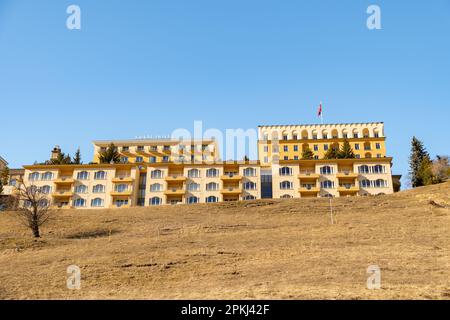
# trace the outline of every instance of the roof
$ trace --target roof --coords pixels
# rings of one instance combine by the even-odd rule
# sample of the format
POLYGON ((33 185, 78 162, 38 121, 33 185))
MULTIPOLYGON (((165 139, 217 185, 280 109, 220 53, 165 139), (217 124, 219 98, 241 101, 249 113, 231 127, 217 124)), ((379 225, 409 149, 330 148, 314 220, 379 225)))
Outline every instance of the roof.
POLYGON ((319 124, 321 123, 315 124, 289 124, 269 125, 258 125, 258 128, 263 127, 309 127, 324 126, 353 125, 369 125, 380 124, 384 124, 384 122, 359 122, 357 123, 335 123, 319 124))
POLYGON ((139 139, 117 140, 96 140, 92 142, 93 144, 98 145, 104 145, 113 143, 116 144, 140 145, 144 144, 153 144, 158 143, 156 144, 169 143, 179 142, 200 143, 204 143, 215 142, 215 140, 213 139, 195 140, 196 139, 190 140, 176 140, 168 138, 163 138, 161 139, 139 139))
POLYGON ((0 162, 4 164, 4 165, 8 165, 8 163, 5 159, 0 156, 0 162))

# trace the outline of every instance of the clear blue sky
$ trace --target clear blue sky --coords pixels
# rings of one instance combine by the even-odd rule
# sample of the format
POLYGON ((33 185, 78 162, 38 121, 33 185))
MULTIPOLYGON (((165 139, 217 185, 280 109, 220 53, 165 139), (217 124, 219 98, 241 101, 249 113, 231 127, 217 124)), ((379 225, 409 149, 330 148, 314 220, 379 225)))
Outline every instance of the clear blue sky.
POLYGON ((91 140, 133 138, 140 135, 164 135, 177 128, 192 128, 194 120, 202 120, 207 128, 251 128, 261 124, 316 123, 317 104, 323 100, 325 123, 385 121, 388 153, 394 157, 394 172, 406 175, 410 140, 414 134, 422 139, 432 155, 450 153, 449 127, 450 111, 450 0, 416 1, 370 1, 356 0, 334 1, 196 0, 102 1, 82 0, 64 1, 0 0, 0 93, 1 125, 0 154, 14 167, 46 160, 52 147, 57 144, 71 154, 80 146, 86 163, 92 159, 91 140), (81 7, 82 30, 70 32, 66 27, 66 7, 74 3, 81 7), (366 27, 366 9, 371 4, 378 4, 382 11, 382 30, 369 31, 366 27))

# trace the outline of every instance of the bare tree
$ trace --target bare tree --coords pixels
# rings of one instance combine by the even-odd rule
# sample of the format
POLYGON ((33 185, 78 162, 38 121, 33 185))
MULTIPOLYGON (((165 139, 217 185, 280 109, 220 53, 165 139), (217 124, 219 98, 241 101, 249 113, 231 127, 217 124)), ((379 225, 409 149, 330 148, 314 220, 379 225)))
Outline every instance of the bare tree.
POLYGON ((40 227, 50 219, 52 212, 50 209, 50 202, 46 194, 42 192, 42 189, 34 185, 28 186, 21 182, 17 188, 14 196, 17 204, 17 210, 15 211, 22 223, 32 231, 34 237, 40 237, 40 227))

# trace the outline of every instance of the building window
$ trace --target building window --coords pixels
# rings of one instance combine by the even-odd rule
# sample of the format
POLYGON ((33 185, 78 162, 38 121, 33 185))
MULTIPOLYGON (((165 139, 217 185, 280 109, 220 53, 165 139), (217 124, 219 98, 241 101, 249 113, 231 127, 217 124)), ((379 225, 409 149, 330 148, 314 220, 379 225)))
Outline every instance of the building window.
POLYGON ((75 188, 75 193, 79 193, 84 194, 82 193, 87 193, 87 186, 83 185, 77 185, 75 188))
POLYGON ((137 151, 141 152, 144 151, 144 146, 138 146, 137 149, 137 151))
POLYGON ((281 176, 292 176, 293 172, 293 169, 289 167, 283 167, 279 169, 279 172, 281 176))
POLYGON ((323 175, 329 175, 333 174, 333 168, 329 166, 324 166, 320 168, 320 173, 323 175))
POLYGON ((358 168, 360 174, 368 174, 370 173, 369 168, 369 166, 365 165, 359 166, 359 170, 358 168))
POLYGON ((168 162, 169 161, 169 157, 167 156, 163 156, 162 161, 164 162, 168 162))
POLYGON ((150 199, 150 205, 154 206, 157 205, 161 205, 162 203, 162 199, 158 197, 153 197, 151 198, 150 199))
POLYGON ((75 202, 73 203, 74 207, 84 207, 86 206, 86 202, 85 199, 79 198, 73 201, 75 202))
POLYGON ((149 162, 152 163, 156 163, 156 157, 155 156, 151 156, 150 158, 149 156, 149 162))
POLYGON ((284 141, 288 140, 288 135, 283 135, 283 140, 286 140, 284 141))
POLYGON ((279 198, 284 199, 289 199, 294 197, 291 195, 286 194, 284 195, 283 195, 279 198))
POLYGON ((268 152, 268 146, 264 146, 264 152, 268 152))
POLYGON ((294 145, 293 150, 294 148, 294 152, 297 152, 298 150, 298 145, 294 145))
POLYGON ((217 191, 219 189, 219 185, 216 183, 212 182, 207 184, 206 185, 206 191, 217 191))
POLYGON ((252 177, 256 176, 256 172, 257 173, 255 168, 245 168, 243 171, 244 176, 248 177, 252 177))
POLYGON ((324 134, 323 137, 323 139, 328 139, 328 134, 324 134))
POLYGON ((217 177, 219 174, 219 170, 218 170, 214 168, 210 168, 212 169, 208 169, 206 172, 206 177, 217 177))
POLYGON ((99 172, 95 172, 94 177, 95 180, 105 180, 106 178, 106 172, 104 171, 97 171, 99 172))
POLYGON ((100 198, 96 198, 91 201, 91 207, 103 207, 104 205, 104 200, 100 198))
POLYGON ((346 133, 344 133, 343 136, 344 139, 348 139, 348 134, 346 133))
POLYGON ((155 170, 151 172, 151 178, 154 179, 161 179, 163 176, 163 172, 160 170, 155 170))
POLYGON ((374 132, 374 137, 377 138, 379 138, 379 134, 377 131, 375 134, 374 132))
POLYGON ((374 165, 372 169, 373 173, 378 174, 384 173, 385 172, 384 167, 385 166, 379 165, 374 165))
POLYGON ((244 186, 243 184, 245 190, 256 190, 256 183, 250 181, 245 183, 244 182, 244 186))
POLYGON ((318 135, 317 134, 313 134, 313 139, 316 140, 318 139, 318 135))
POLYGON ((329 148, 328 144, 324 144, 324 149, 326 152, 329 148))
POLYGON ((16 186, 17 184, 17 180, 16 179, 12 179, 9 181, 9 185, 12 186, 16 186))
POLYGON ((81 171, 83 172, 79 172, 77 175, 77 179, 80 180, 88 180, 89 178, 89 173, 85 171, 81 171))
POLYGON ((360 150, 360 147, 359 143, 356 143, 355 146, 355 150, 360 150))
POLYGON ((280 189, 284 190, 288 190, 293 189, 293 183, 289 181, 284 181, 280 183, 280 189))
POLYGON ((188 204, 195 204, 199 202, 199 198, 194 196, 192 196, 188 198, 187 201, 188 204))
POLYGON ((39 180, 40 176, 40 174, 36 172, 32 173, 29 176, 29 180, 31 181, 35 181, 39 180))
POLYGON ((353 136, 355 138, 359 138, 359 134, 358 133, 354 133, 353 136))
POLYGON ((115 187, 115 191, 120 193, 128 191, 128 185, 126 184, 120 184, 115 187))
POLYGON ((313 146, 314 150, 314 151, 318 151, 318 149, 319 149, 317 144, 316 144, 313 146))
POLYGON ((117 207, 127 206, 128 204, 128 200, 123 199, 119 199, 115 201, 116 208, 117 207))
POLYGON ((256 198, 256 197, 252 195, 248 195, 244 197, 243 200, 246 201, 251 200, 255 200, 256 198))
POLYGON ((151 151, 156 152, 158 150, 157 146, 151 146, 150 149, 151 151))
POLYGON ((46 194, 47 194, 51 193, 51 189, 52 189, 50 186, 46 185, 41 188, 41 193, 46 194))
POLYGON ((128 163, 129 159, 128 157, 124 156, 120 158, 122 159, 120 161, 123 163, 128 163))
POLYGON ((266 155, 264 158, 264 162, 267 163, 268 163, 268 158, 266 155))
POLYGON ((360 187, 365 188, 370 188, 371 186, 370 180, 365 179, 365 180, 360 181, 360 187))
POLYGON ((187 190, 190 191, 199 191, 200 189, 200 184, 196 183, 191 183, 187 184, 187 190))
POLYGON ((213 203, 218 202, 218 198, 214 196, 210 196, 205 199, 206 201, 206 203, 213 203))
POLYGON ((191 178, 199 178, 200 176, 200 171, 197 169, 190 169, 192 170, 188 170, 188 177, 191 178))
POLYGON ((356 159, 360 159, 360 155, 358 154, 356 154, 355 157, 356 159))
POLYGON ((314 158, 315 160, 319 160, 319 156, 317 155, 315 155, 314 158))
POLYGON ((104 193, 105 191, 105 186, 100 184, 96 185, 93 188, 93 193, 104 193))
POLYGON ((299 157, 298 156, 294 156, 294 160, 299 160, 299 157))
POLYGON ((284 156, 284 158, 282 158, 286 161, 290 159, 289 158, 288 156, 284 156))
POLYGON ((321 182, 321 188, 326 189, 330 189, 334 188, 334 182, 329 180, 326 180, 321 182))
POLYGON ((163 148, 164 151, 170 151, 170 146, 169 145, 165 145, 163 148))
POLYGON ((387 184, 384 180, 380 179, 377 179, 375 182, 375 186, 378 188, 383 188, 387 186, 387 184))
POLYGON ((288 146, 283 146, 283 150, 284 152, 288 152, 289 150, 288 146))
POLYGON ((380 143, 376 143, 376 149, 379 149, 377 150, 381 149, 381 147, 380 143))
POLYGON ((162 191, 162 185, 158 183, 150 185, 150 191, 153 192, 158 192, 162 191))
POLYGON ((136 157, 136 161, 135 159, 136 163, 142 163, 143 161, 143 157, 140 156, 136 157))
POLYGON ((46 172, 42 174, 41 180, 46 181, 52 180, 53 178, 53 173, 51 172, 46 172))

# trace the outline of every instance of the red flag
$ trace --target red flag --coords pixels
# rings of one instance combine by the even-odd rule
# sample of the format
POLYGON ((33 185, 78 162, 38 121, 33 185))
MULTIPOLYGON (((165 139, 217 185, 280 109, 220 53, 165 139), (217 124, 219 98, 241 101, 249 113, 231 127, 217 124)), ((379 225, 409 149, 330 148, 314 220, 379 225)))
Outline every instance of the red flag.
POLYGON ((322 103, 320 103, 318 110, 318 116, 319 118, 322 114, 322 103))

